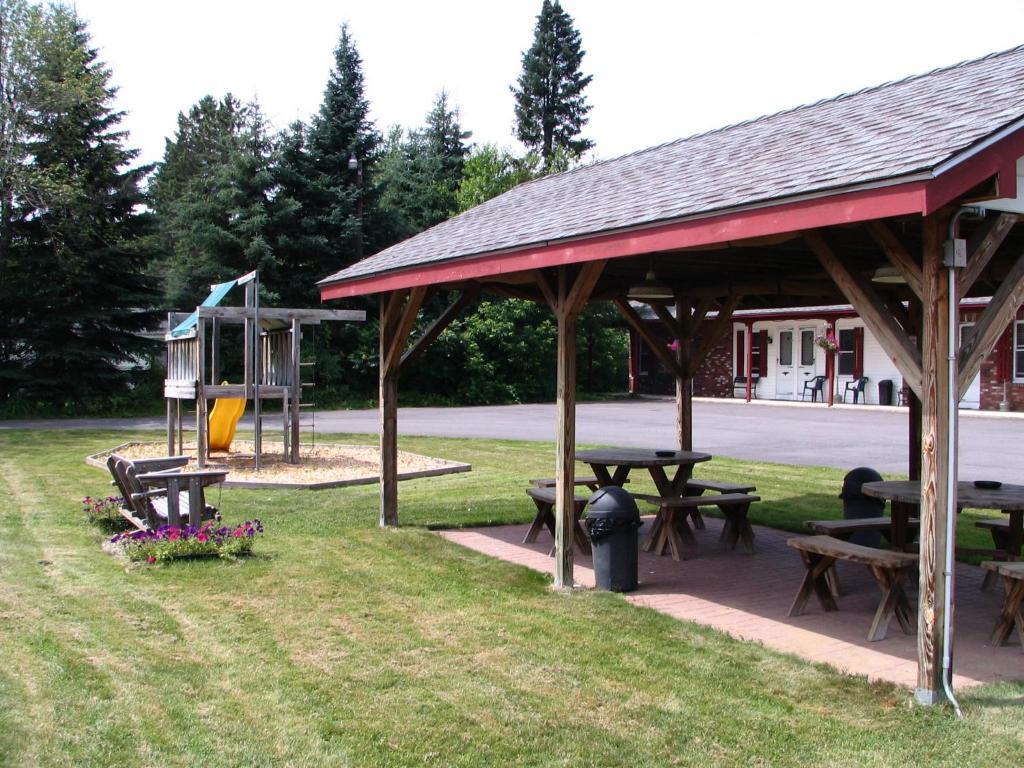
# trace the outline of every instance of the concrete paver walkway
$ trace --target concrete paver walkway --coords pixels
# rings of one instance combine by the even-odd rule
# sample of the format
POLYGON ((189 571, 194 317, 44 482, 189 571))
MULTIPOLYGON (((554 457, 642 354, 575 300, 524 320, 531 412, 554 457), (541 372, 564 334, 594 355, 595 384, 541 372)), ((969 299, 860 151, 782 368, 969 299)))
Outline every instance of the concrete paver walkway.
MULTIPOLYGON (((796 534, 756 526, 755 554, 728 550, 718 543, 721 521, 707 518, 707 530, 696 531, 697 546, 686 547, 686 559, 680 562, 640 552, 640 589, 624 596, 628 600, 678 618, 709 626, 741 639, 758 641, 771 648, 830 665, 844 672, 910 687, 916 686, 916 636, 905 636, 894 619, 885 640, 870 642, 865 638, 881 593, 866 568, 842 562, 838 566, 844 594, 838 598, 839 612, 823 613, 813 596, 803 616, 791 618, 786 615, 805 571, 797 553, 784 543, 796 534)), ((1000 588, 983 593, 980 588, 983 574, 979 567, 957 564, 954 662, 955 684, 960 687, 1009 680, 1024 680, 1024 656, 1018 643, 996 648, 988 645, 988 636, 995 623, 1003 600, 1000 588)), ((520 544, 528 526, 516 525, 439 532, 443 537, 468 548, 553 575, 554 559, 548 556, 552 538, 545 532, 531 545, 520 544)), ((590 558, 576 553, 574 573, 579 584, 592 588, 595 582, 590 558)), ((912 604, 916 596, 916 586, 911 591, 912 604)))

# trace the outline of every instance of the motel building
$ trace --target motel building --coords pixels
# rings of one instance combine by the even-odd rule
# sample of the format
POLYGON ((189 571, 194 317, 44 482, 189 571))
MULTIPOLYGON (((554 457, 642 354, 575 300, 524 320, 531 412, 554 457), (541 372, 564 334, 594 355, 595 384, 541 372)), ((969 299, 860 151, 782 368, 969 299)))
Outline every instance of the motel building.
MULTIPOLYGON (((834 353, 833 402, 898 406, 906 405, 906 389, 895 365, 850 305, 832 305, 792 309, 736 310, 731 335, 714 346, 693 381, 693 396, 748 399, 746 371, 752 371, 749 395, 750 400, 808 401, 828 403, 829 352, 817 342, 822 337, 832 336, 839 349, 834 353), (864 378, 862 390, 854 391, 864 378)), ((961 409, 1024 411, 1024 309, 1020 309, 959 401, 961 409)), ((675 395, 675 380, 636 332, 630 329, 629 389, 632 394, 675 395)), ((975 321, 988 304, 987 299, 965 299, 960 306, 960 344, 969 340, 975 321)), ((637 309, 653 333, 662 338, 664 325, 644 305, 637 305, 637 309)), ((664 338, 664 343, 671 347, 673 340, 664 338)), ((714 319, 715 313, 710 313, 705 323, 714 319)))

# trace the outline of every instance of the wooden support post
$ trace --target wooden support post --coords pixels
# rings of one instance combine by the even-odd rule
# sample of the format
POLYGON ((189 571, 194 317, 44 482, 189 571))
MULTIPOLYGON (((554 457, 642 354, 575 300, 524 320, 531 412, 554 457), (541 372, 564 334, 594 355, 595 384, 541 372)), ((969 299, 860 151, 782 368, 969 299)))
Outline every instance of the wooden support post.
POLYGON ((947 540, 947 526, 950 503, 947 483, 956 481, 955 443, 956 427, 956 408, 950 420, 951 403, 957 403, 955 379, 952 391, 949 385, 950 366, 957 362, 948 358, 947 348, 950 331, 949 311, 951 299, 946 269, 943 265, 943 243, 948 218, 942 214, 925 218, 922 263, 923 301, 921 390, 922 394, 922 443, 920 533, 920 574, 918 620, 918 682, 916 696, 922 703, 933 704, 944 700, 942 656, 945 637, 945 599, 953 584, 944 574, 944 556, 947 540), (949 450, 951 444, 954 454, 951 462, 949 450))
MULTIPOLYGON (((752 385, 753 373, 752 369, 753 359, 753 322, 749 320, 746 324, 746 365, 745 367, 746 375, 745 399, 748 404, 751 400, 752 394, 752 385)), ((766 354, 766 350, 761 350, 761 354, 766 354)))
MULTIPOLYGON (((175 433, 174 410, 174 404, 176 400, 170 398, 166 398, 166 431, 167 455, 172 456, 177 455, 175 452, 175 433)), ((131 500, 126 500, 129 504, 131 500)))
POLYGON ((196 356, 194 373, 196 382, 196 462, 198 467, 205 467, 208 453, 208 439, 207 402, 205 394, 205 350, 206 320, 198 317, 196 328, 196 356))
POLYGON ((220 383, 221 371, 221 354, 220 343, 222 320, 214 317, 211 321, 210 369, 210 373, 209 384, 216 384, 220 383))
POLYGON ((426 292, 426 288, 418 287, 408 291, 402 290, 380 295, 379 399, 380 419, 380 512, 379 523, 382 527, 398 525, 397 482, 397 389, 402 352, 426 292))
POLYGON ((300 430, 300 420, 301 414, 300 407, 302 396, 301 367, 301 320, 293 318, 291 325, 291 369, 292 391, 290 399, 290 455, 289 459, 292 464, 299 464, 300 430))
POLYGON ((574 483, 575 457, 576 337, 577 318, 585 305, 605 265, 604 261, 585 263, 573 280, 566 267, 559 268, 558 275, 556 314, 558 329, 556 405, 556 438, 555 578, 554 585, 556 589, 565 589, 574 587, 573 562, 573 542, 576 523, 574 483))
MULTIPOLYGON (((826 373, 828 381, 828 389, 829 389, 827 402, 829 407, 833 407, 835 398, 836 357, 835 352, 830 351, 826 353, 826 373)), ((827 328, 826 335, 836 340, 836 324, 834 320, 827 321, 827 328)))
POLYGON ((690 300, 677 296, 675 300, 675 314, 677 326, 683 332, 683 336, 677 336, 675 355, 677 364, 683 375, 675 377, 676 389, 676 417, 677 439, 680 450, 692 451, 692 370, 689 358, 690 341, 696 329, 692 327, 690 322, 693 306, 690 300))

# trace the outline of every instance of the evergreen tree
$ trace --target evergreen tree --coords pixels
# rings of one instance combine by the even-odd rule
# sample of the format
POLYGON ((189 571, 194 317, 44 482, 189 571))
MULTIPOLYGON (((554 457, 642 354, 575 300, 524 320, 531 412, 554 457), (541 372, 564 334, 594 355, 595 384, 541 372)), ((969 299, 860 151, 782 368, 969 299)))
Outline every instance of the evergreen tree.
POLYGON ((535 28, 534 42, 522 57, 522 72, 512 90, 515 97, 516 136, 527 148, 539 150, 546 171, 552 170, 552 161, 560 147, 574 160, 594 146, 593 142, 580 136, 590 110, 583 92, 593 77, 583 74, 580 69, 583 56, 580 33, 574 28, 572 17, 561 8, 558 0, 544 0, 535 28))
POLYGON ((381 189, 381 208, 390 215, 394 241, 401 240, 441 222, 457 211, 456 194, 461 180, 465 157, 470 152, 464 142, 472 135, 461 130, 458 121, 458 110, 448 106, 447 94, 443 92, 436 98, 424 128, 407 132, 398 127, 393 128, 386 142, 378 167, 378 183, 381 189))
POLYGON ((185 114, 179 113, 175 137, 167 140, 164 159, 159 166, 152 185, 153 208, 158 215, 160 238, 165 254, 163 274, 167 304, 180 309, 192 308, 206 296, 210 285, 258 269, 273 274, 274 258, 267 231, 271 214, 274 154, 258 104, 243 105, 228 93, 221 101, 206 95, 185 114))
POLYGON ((315 281, 356 261, 366 254, 376 250, 382 241, 374 191, 373 176, 381 139, 369 117, 369 105, 364 93, 362 62, 347 26, 343 24, 338 46, 335 51, 335 65, 329 76, 323 101, 308 133, 308 150, 312 174, 299 200, 306 217, 312 219, 314 229, 323 241, 323 250, 310 255, 314 272, 307 277, 315 281))
POLYGON ((145 200, 139 186, 149 167, 128 168, 139 152, 124 146, 126 135, 117 128, 123 114, 111 109, 115 89, 109 86, 110 72, 98 61, 83 22, 69 8, 55 6, 43 11, 24 115, 22 150, 25 154, 18 168, 32 193, 16 194, 5 289, 20 294, 15 316, 3 319, 21 331, 16 365, 6 369, 3 396, 31 397, 52 404, 79 404, 108 398, 127 384, 127 376, 118 369, 142 355, 149 345, 136 334, 152 325, 154 318, 147 310, 155 296, 145 278, 148 257, 144 245, 150 218, 139 210, 145 200))

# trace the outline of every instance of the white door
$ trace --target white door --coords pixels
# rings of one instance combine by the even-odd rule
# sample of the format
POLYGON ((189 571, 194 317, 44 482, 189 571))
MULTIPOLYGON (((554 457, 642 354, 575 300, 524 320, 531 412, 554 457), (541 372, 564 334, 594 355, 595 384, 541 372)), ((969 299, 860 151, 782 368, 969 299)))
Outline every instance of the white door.
POLYGON ((809 382, 817 375, 816 358, 815 332, 814 328, 802 327, 799 331, 798 341, 796 382, 798 389, 795 395, 802 398, 805 384, 809 382))
POLYGON ((776 377, 776 397, 780 399, 792 399, 799 394, 796 390, 796 370, 794 352, 794 331, 790 329, 783 329, 778 332, 778 351, 776 377))
MULTIPOLYGON (((959 407, 965 409, 980 409, 980 371, 961 394, 959 407)), ((964 343, 972 338, 974 331, 974 323, 964 323, 960 325, 960 346, 963 348, 964 343)))

